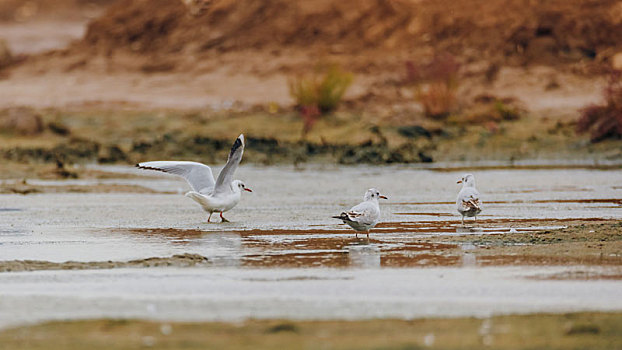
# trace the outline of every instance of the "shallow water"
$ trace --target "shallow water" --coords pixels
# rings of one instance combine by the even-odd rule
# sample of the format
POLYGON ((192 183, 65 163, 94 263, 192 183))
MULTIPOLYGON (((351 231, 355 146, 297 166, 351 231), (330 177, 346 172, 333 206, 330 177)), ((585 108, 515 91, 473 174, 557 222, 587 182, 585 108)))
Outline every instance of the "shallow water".
MULTIPOLYGON (((485 313, 622 309, 622 304, 611 299, 622 286, 619 280, 554 281, 528 280, 524 276, 553 272, 558 274, 577 266, 535 267, 523 266, 509 269, 481 267, 500 263, 479 260, 470 252, 478 247, 472 245, 427 243, 420 239, 437 235, 488 234, 519 234, 530 231, 563 227, 577 219, 622 219, 622 172, 617 170, 478 170, 475 174, 485 208, 476 225, 468 218, 468 227, 462 227, 454 203, 462 171, 439 171, 408 167, 354 167, 310 166, 303 171, 287 167, 244 166, 236 174, 255 192, 244 195, 240 204, 225 215, 232 223, 206 223, 207 216, 194 202, 183 196, 188 186, 174 177, 122 167, 100 169, 150 175, 150 178, 59 181, 31 180, 30 184, 47 186, 112 184, 141 185, 161 193, 60 193, 0 196, 0 261, 33 260, 48 262, 81 261, 123 261, 190 253, 207 257, 210 263, 200 268, 167 268, 0 273, 0 311, 5 325, 53 318, 96 317, 141 317, 203 319, 233 319, 244 317, 345 318, 478 315, 485 313), (376 187, 390 199, 381 203, 382 221, 367 240, 330 217, 358 203, 366 188, 376 187), (292 289, 281 289, 281 279, 293 275, 305 280, 292 289), (404 294, 392 288, 381 294, 377 289, 406 282, 404 294), (242 283, 246 275, 263 279, 261 283, 242 283), (152 303, 160 310, 152 315, 144 308, 152 303), (363 311, 352 311, 351 303, 364 304, 363 311), (431 276, 442 276, 442 283, 430 284, 431 276), (476 288, 475 294, 461 292, 462 288, 476 288), (321 290, 333 290, 335 294, 328 298, 321 290), (484 301, 488 295, 497 295, 488 304, 484 301), (302 292, 301 307, 294 306, 302 292), (304 294, 308 286, 316 293, 304 294), (170 284, 180 285, 179 289, 169 289, 170 284), (473 280, 461 274, 483 278, 473 280), (430 296, 421 294, 422 285, 430 296), (221 286, 214 295, 212 286, 221 286), (187 296, 183 290, 196 290, 187 296), (554 298, 564 292, 567 298, 554 298), (265 287, 274 292, 263 293, 265 287)), ((603 271, 621 266, 590 266, 603 271)))
POLYGON ((0 274, 0 326, 32 322, 41 320, 104 317, 173 320, 211 320, 234 321, 251 318, 327 319, 411 318, 447 316, 469 316, 484 317, 494 314, 596 310, 622 310, 622 301, 619 297, 621 283, 617 281, 536 280, 529 277, 566 271, 573 268, 541 267, 530 269, 501 267, 467 268, 396 269, 239 269, 229 268, 205 269, 189 268, 127 269, 88 271, 42 271, 23 273, 0 274))
POLYGON ((52 184, 79 183, 86 186, 101 183, 136 184, 167 193, 162 194, 134 193, 60 193, 21 195, 0 195, 0 217, 3 223, 0 233, 0 260, 27 259, 61 262, 68 261, 125 260, 185 253, 201 254, 209 258, 226 260, 234 256, 270 253, 270 244, 294 240, 303 242, 310 239, 344 241, 337 249, 341 249, 354 241, 352 231, 338 221, 329 217, 358 203, 367 187, 376 187, 391 199, 381 202, 382 222, 370 237, 380 242, 388 241, 407 242, 422 235, 521 232, 545 228, 564 227, 566 219, 622 218, 622 187, 622 172, 595 170, 507 170, 477 171, 476 176, 484 205, 479 225, 474 225, 471 217, 466 220, 472 229, 461 228, 459 215, 454 209, 454 200, 460 186, 455 183, 462 172, 442 172, 401 167, 313 167, 305 171, 282 167, 261 167, 243 166, 237 174, 255 192, 245 193, 240 204, 225 215, 232 223, 206 223, 207 215, 192 201, 182 195, 187 189, 185 182, 169 176, 125 168, 121 170, 155 176, 147 179, 120 179, 64 181, 28 181, 37 184, 52 184))

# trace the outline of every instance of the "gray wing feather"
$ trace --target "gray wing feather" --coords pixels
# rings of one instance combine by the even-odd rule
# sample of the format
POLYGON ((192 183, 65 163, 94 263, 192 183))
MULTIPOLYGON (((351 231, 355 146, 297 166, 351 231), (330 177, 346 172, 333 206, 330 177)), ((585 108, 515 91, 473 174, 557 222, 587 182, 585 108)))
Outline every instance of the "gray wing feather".
POLYGON ((243 133, 241 134, 234 143, 232 147, 226 164, 221 171, 216 181, 214 192, 214 194, 221 193, 227 193, 231 191, 230 185, 233 180, 234 174, 242 158, 245 146, 243 133))
POLYGON ((379 214, 373 204, 369 202, 363 202, 353 207, 347 212, 348 216, 351 220, 351 221, 355 221, 364 224, 373 224, 378 218, 379 214))
POLYGON ((458 196, 456 203, 458 209, 467 210, 471 208, 481 209, 480 193, 474 188, 469 187, 461 190, 458 196))
POLYGON ((141 169, 152 170, 159 171, 183 177, 188 183, 194 191, 205 194, 213 191, 215 184, 214 178, 210 167, 202 163, 186 161, 153 161, 151 162, 145 162, 137 164, 136 166, 141 169))

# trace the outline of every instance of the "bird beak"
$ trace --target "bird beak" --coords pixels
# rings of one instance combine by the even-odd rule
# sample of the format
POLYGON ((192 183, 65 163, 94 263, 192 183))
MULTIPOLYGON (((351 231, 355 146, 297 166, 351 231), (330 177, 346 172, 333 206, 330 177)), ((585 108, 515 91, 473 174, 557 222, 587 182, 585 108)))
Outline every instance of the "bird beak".
POLYGON ((379 198, 384 199, 389 199, 387 197, 383 195, 379 195, 379 198))
POLYGON ((462 180, 458 180, 457 183, 457 184, 461 184, 462 182, 462 180))
POLYGON ((254 192, 252 190, 248 188, 244 188, 245 191, 250 192, 254 192))

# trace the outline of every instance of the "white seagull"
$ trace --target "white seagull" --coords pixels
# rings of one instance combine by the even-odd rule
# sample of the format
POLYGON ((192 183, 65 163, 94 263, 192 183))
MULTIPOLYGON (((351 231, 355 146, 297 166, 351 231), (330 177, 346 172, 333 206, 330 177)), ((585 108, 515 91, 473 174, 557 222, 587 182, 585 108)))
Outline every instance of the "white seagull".
POLYGON ((473 174, 466 174, 456 183, 463 184, 462 188, 457 197, 456 204, 457 210, 462 216, 462 224, 464 227, 464 216, 474 217, 476 222, 476 216, 482 211, 481 206, 480 195, 478 191, 475 187, 475 180, 473 174))
POLYGON ((226 164, 215 181, 210 167, 202 163, 187 161, 156 161, 139 163, 136 166, 141 169, 155 170, 180 176, 184 178, 193 189, 185 195, 198 203, 205 211, 209 213, 208 222, 210 222, 211 217, 214 212, 220 212, 220 217, 223 222, 230 222, 223 217, 223 212, 230 210, 238 204, 241 198, 241 192, 244 191, 252 192, 241 180, 233 180, 233 175, 239 164, 242 158, 245 144, 243 133, 236 140, 232 147, 226 164))
POLYGON ((364 196, 364 201, 353 207, 347 212, 343 212, 338 216, 333 216, 333 218, 339 219, 353 228, 356 232, 356 237, 358 237, 358 232, 366 232, 368 239, 369 237, 369 231, 378 223, 380 216, 380 211, 378 199, 388 199, 386 196, 382 195, 374 188, 372 188, 367 190, 364 196))

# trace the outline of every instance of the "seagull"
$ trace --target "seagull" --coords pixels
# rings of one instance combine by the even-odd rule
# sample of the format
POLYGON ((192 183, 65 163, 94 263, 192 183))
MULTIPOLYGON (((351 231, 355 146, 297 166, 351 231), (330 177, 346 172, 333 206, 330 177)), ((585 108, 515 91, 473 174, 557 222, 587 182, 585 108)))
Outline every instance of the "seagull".
POLYGON ((205 211, 209 213, 208 222, 210 222, 212 214, 216 212, 220 212, 221 222, 230 222, 223 217, 223 212, 230 210, 238 204, 241 198, 242 191, 252 192, 241 180, 233 180, 233 175, 239 164, 242 158, 245 144, 243 133, 236 140, 232 147, 226 164, 221 171, 217 179, 215 181, 210 167, 202 163, 187 161, 155 161, 139 163, 135 166, 142 169, 161 171, 183 177, 193 189, 185 194, 200 205, 205 211))
POLYGON ((369 237, 369 231, 376 226, 380 217, 380 210, 378 200, 379 198, 384 199, 388 199, 386 196, 382 195, 374 187, 366 191, 363 202, 353 207, 347 212, 343 212, 338 216, 333 216, 333 218, 339 219, 353 228, 356 232, 356 236, 358 239, 358 231, 366 232, 368 239, 369 237))
POLYGON ((482 211, 481 206, 480 196, 478 191, 475 187, 475 177, 471 174, 466 174, 456 183, 463 184, 462 188, 457 197, 456 206, 458 211, 462 216, 462 224, 464 227, 464 216, 474 217, 476 222, 476 216, 482 211))

